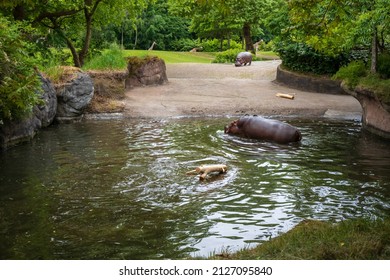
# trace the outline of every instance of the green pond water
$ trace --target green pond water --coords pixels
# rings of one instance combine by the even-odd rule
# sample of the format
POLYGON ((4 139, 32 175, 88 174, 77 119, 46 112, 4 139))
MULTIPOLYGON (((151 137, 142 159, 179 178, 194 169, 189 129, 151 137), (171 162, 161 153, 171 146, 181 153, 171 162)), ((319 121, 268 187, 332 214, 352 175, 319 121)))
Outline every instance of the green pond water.
POLYGON ((298 144, 282 145, 239 138, 223 134, 223 128, 232 118, 198 119, 135 120, 131 119, 86 121, 79 123, 54 126, 42 131, 29 143, 17 146, 0 153, 0 259, 175 259, 189 256, 205 256, 223 250, 233 251, 254 246, 287 231, 304 219, 335 221, 360 217, 375 218, 390 217, 390 143, 362 131, 360 122, 347 121, 284 119, 302 130, 303 140, 298 144), (225 163, 230 170, 225 174, 215 176, 200 182, 198 176, 189 176, 185 173, 202 164, 225 163))

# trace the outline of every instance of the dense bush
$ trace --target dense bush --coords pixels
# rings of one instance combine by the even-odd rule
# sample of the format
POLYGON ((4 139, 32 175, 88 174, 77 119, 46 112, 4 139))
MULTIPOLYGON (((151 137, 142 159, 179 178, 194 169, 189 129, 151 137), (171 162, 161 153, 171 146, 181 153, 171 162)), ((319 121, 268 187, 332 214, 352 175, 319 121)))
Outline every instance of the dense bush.
POLYGON ((383 79, 389 79, 390 77, 390 53, 383 53, 378 56, 378 66, 377 64, 378 69, 377 70, 380 75, 383 79))
POLYGON ((189 51, 193 49, 194 48, 198 48, 201 46, 200 41, 199 39, 182 38, 171 43, 172 50, 177 51, 189 51))
POLYGON ((29 31, 27 27, 13 23, 12 24, 4 18, 0 16, 0 125, 6 120, 21 118, 32 112, 33 106, 42 102, 38 93, 40 89, 40 80, 34 68, 36 62, 32 56, 34 52, 31 45, 23 38, 21 34, 28 34, 29 31))
MULTIPOLYGON (((171 46, 174 51, 189 51, 193 49, 194 48, 199 48, 203 51, 208 52, 217 52, 221 51, 221 40, 215 39, 204 40, 202 41, 199 39, 195 39, 183 38, 172 42, 171 46)), ((237 49, 243 48, 242 47, 241 43, 239 43, 233 40, 227 41, 229 40, 223 40, 222 43, 222 50, 237 49)))
POLYGON ((223 52, 218 53, 215 58, 212 62, 215 63, 234 63, 237 55, 238 53, 244 51, 241 49, 230 49, 223 52))
POLYGON ((355 88, 357 85, 360 79, 361 78, 367 75, 366 64, 362 61, 354 61, 345 66, 341 67, 335 75, 333 75, 333 78, 336 79, 344 80, 345 83, 351 88, 355 88))
MULTIPOLYGON (((238 54, 239 53, 245 51, 239 48, 235 48, 237 49, 230 49, 216 54, 216 56, 212 63, 234 63, 238 54)), ((261 60, 254 55, 252 55, 252 61, 261 60)))
POLYGON ((222 47, 221 44, 221 40, 217 39, 214 39, 210 40, 205 40, 201 42, 201 46, 205 52, 214 52, 223 51, 231 49, 237 49, 242 48, 242 45, 233 40, 227 41, 229 40, 223 40, 222 43, 222 47))
POLYGON ((323 54, 306 45, 302 43, 285 43, 277 45, 276 49, 279 55, 283 62, 283 65, 290 69, 294 71, 302 72, 306 72, 318 74, 333 74, 337 72, 340 67, 348 62, 348 58, 346 56, 340 55, 334 57, 323 54))

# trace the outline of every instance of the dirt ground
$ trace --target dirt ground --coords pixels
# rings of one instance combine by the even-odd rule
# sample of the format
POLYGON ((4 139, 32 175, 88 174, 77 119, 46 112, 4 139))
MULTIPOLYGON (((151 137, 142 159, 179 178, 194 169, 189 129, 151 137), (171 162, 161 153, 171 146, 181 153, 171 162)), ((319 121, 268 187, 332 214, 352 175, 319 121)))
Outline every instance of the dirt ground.
POLYGON ((141 87, 129 90, 126 94, 124 115, 129 117, 152 118, 160 118, 186 116, 237 116, 245 114, 270 115, 283 115, 327 117, 350 119, 360 119, 362 110, 360 104, 354 97, 347 95, 337 95, 308 92, 292 89, 275 83, 277 65, 281 64, 279 60, 265 61, 253 62, 251 66, 237 67, 226 64, 167 64, 168 83, 161 86, 141 87), (277 97, 276 93, 295 94, 294 100, 277 97))

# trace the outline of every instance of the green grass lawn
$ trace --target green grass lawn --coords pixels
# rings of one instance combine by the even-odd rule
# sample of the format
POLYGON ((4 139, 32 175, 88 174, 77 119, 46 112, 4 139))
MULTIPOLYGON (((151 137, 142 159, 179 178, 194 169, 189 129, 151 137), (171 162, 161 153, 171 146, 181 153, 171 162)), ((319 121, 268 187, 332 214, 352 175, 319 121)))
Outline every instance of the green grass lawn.
POLYGON ((211 63, 215 57, 215 53, 201 52, 183 52, 161 51, 155 50, 151 51, 145 50, 124 50, 123 53, 125 57, 134 56, 140 57, 144 57, 148 55, 151 56, 156 56, 162 59, 167 63, 211 63))
MULTIPOLYGON (((148 55, 151 56, 156 56, 162 59, 167 63, 210 63, 214 60, 217 53, 211 52, 182 52, 164 51, 152 50, 154 51, 142 50, 124 50, 123 53, 125 57, 131 56, 144 57, 148 55)), ((265 52, 258 52, 257 57, 265 60, 270 59, 278 59, 278 56, 274 52, 269 51, 265 52)))

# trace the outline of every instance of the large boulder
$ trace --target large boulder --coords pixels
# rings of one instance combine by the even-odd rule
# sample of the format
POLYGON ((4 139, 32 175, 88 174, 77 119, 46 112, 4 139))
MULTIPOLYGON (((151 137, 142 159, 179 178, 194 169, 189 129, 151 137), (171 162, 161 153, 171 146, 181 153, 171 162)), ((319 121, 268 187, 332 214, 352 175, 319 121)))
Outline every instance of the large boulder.
POLYGON ((30 116, 20 120, 9 120, 0 125, 0 147, 4 148, 11 146, 20 142, 27 141, 33 138, 39 129, 49 126, 53 121, 56 113, 57 105, 56 93, 49 79, 44 78, 43 76, 39 74, 42 84, 42 91, 38 92, 37 93, 44 102, 40 105, 35 106, 31 115, 30 116))
POLYGON ((126 84, 126 88, 130 88, 138 86, 159 85, 163 84, 168 81, 166 70, 166 66, 164 60, 157 57, 152 57, 148 56, 142 59, 137 57, 128 57, 128 76, 125 83, 126 84))
POLYGON ((92 78, 86 73, 77 68, 73 67, 69 67, 65 69, 63 77, 61 82, 55 85, 56 89, 58 105, 57 108, 57 113, 55 119, 59 122, 70 122, 80 120, 83 116, 85 110, 89 104, 93 96, 94 92, 94 87, 92 78))
POLYGON ((42 129, 43 128, 49 126, 53 121, 55 117, 57 110, 57 99, 56 92, 52 84, 49 79, 45 78, 41 75, 40 75, 42 83, 42 90, 43 90, 40 98, 44 100, 44 104, 35 106, 34 110, 33 111, 35 116, 40 120, 42 129))

